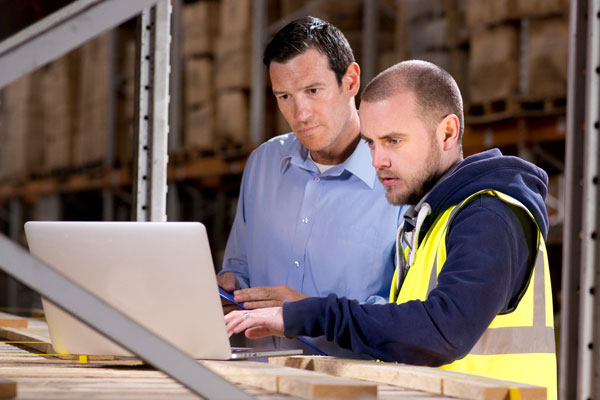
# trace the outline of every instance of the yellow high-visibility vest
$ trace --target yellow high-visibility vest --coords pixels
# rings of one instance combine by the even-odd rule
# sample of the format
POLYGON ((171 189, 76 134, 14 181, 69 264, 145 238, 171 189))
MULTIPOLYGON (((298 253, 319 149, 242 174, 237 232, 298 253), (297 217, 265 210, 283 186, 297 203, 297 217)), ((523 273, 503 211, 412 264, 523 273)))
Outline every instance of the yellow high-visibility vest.
MULTIPOLYGON (((529 283, 516 307, 510 312, 497 315, 467 356, 439 368, 546 387, 548 399, 557 399, 557 372, 551 285, 545 243, 536 222, 538 251, 529 283)), ((523 204, 509 196, 493 190, 483 190, 470 196, 459 204, 444 211, 435 221, 418 247, 414 248, 413 262, 406 273, 399 289, 397 268, 393 279, 390 294, 390 301, 399 304, 414 300, 426 301, 430 291, 437 287, 437 277, 442 269, 446 260, 446 243, 448 230, 457 213, 473 200, 481 196, 494 196, 506 203, 524 209, 534 222, 536 221, 531 213, 523 204)), ((407 261, 407 252, 400 252, 401 261, 407 261)))

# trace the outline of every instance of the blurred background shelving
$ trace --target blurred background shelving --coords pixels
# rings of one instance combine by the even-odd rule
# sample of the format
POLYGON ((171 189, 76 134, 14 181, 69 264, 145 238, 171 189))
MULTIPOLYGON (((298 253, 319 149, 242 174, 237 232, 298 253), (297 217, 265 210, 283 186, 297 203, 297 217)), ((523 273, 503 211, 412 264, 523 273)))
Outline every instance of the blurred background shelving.
MULTIPOLYGON (((561 254, 564 184, 564 157, 568 26, 568 0, 349 0, 342 3, 330 0, 265 0, 266 22, 263 31, 266 39, 296 15, 314 15, 330 21, 347 35, 363 72, 363 84, 378 72, 398 61, 415 58, 431 61, 450 71, 460 85, 465 103, 466 128, 463 143, 465 156, 494 147, 534 162, 546 170, 550 178, 547 203, 550 215, 549 253, 555 291, 560 288, 561 254)), ((136 24, 133 20, 99 36, 61 58, 17 80, 0 92, 0 231, 23 242, 23 222, 29 220, 130 220, 134 124, 135 40, 136 24)), ((168 220, 199 220, 207 225, 218 269, 235 211, 240 180, 247 156, 261 141, 289 131, 267 84, 257 89, 264 93, 264 104, 259 107, 265 127, 259 139, 251 136, 252 90, 257 90, 252 73, 252 55, 263 51, 252 42, 252 12, 259 2, 248 0, 173 1, 173 42, 168 181, 168 220)), ((27 10, 12 14, 10 24, 3 20, 1 38, 27 24, 66 3, 58 1, 22 1, 27 10)), ((39 307, 39 298, 3 276, 0 282, 0 305, 15 307, 39 307)), ((9 1, 0 1, 0 12, 10 6, 9 1)))

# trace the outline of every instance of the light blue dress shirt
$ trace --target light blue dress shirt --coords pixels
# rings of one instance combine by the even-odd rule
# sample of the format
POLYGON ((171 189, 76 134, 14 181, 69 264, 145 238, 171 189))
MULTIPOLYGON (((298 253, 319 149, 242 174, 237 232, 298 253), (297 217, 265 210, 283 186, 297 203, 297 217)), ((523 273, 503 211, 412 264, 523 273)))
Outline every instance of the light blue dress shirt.
MULTIPOLYGON (((301 145, 293 133, 276 137, 263 144, 250 155, 244 171, 235 220, 228 240, 222 272, 232 272, 236 275, 241 287, 286 285, 308 296, 324 297, 331 293, 358 300, 362 303, 387 303, 390 285, 394 271, 395 234, 403 209, 389 204, 385 197, 385 191, 371 164, 371 156, 367 145, 361 140, 352 155, 344 162, 322 173, 308 156, 308 150, 301 145)), ((328 354, 347 357, 355 355, 322 338, 309 340, 328 354)), ((299 342, 282 339, 277 347, 299 347, 299 342)))

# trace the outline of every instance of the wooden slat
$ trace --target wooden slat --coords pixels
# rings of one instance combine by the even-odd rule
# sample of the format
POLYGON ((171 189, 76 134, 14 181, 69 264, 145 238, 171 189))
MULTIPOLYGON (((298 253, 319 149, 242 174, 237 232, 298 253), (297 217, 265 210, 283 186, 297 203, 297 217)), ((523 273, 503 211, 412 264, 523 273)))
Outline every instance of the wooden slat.
POLYGON ((442 378, 435 370, 387 363, 379 363, 372 361, 364 361, 340 359, 323 357, 275 357, 269 358, 269 364, 278 365, 311 370, 337 376, 348 378, 362 379, 375 382, 400 386, 404 388, 423 391, 435 394, 442 394, 442 378))
POLYGON ((340 378, 329 376, 315 376, 309 377, 287 376, 280 376, 279 382, 278 392, 307 398, 322 399, 340 399, 355 398, 366 399, 377 398, 377 385, 361 381, 340 378))
POLYGON ((11 398, 16 397, 17 393, 17 384, 15 381, 7 379, 3 377, 0 377, 0 398, 11 398))
MULTIPOLYGON (((49 354, 53 355, 57 353, 52 346, 47 328, 45 324, 35 328, 0 328, 0 338, 7 341, 24 342, 22 345, 32 349, 42 354, 49 354)), ((87 355, 88 360, 114 360, 115 356, 107 356, 87 355)), ((79 360, 79 355, 62 354, 57 357, 62 359, 73 360, 79 360)))
POLYGON ((28 327, 28 320, 25 318, 6 313, 0 311, 0 327, 26 328, 28 327))
POLYGON ((377 397, 377 384, 341 378, 317 372, 294 368, 290 368, 249 361, 200 361, 203 365, 232 382, 256 387, 275 392, 310 398, 348 398, 353 396, 357 397, 372 398, 377 397))

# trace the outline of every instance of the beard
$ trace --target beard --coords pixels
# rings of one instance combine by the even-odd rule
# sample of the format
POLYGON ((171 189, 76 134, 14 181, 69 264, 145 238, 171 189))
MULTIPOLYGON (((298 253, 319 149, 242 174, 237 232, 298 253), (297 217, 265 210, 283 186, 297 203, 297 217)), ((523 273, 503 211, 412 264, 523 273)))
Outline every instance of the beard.
POLYGON ((438 172, 440 163, 441 155, 437 148, 431 146, 430 150, 426 157, 423 169, 412 176, 405 178, 391 174, 391 172, 385 173, 386 170, 377 171, 388 177, 392 176, 400 181, 395 185, 390 187, 386 187, 386 198, 391 205, 414 205, 418 203, 436 183, 438 179, 438 172), (406 187, 405 191, 401 192, 397 190, 399 183, 406 187))

